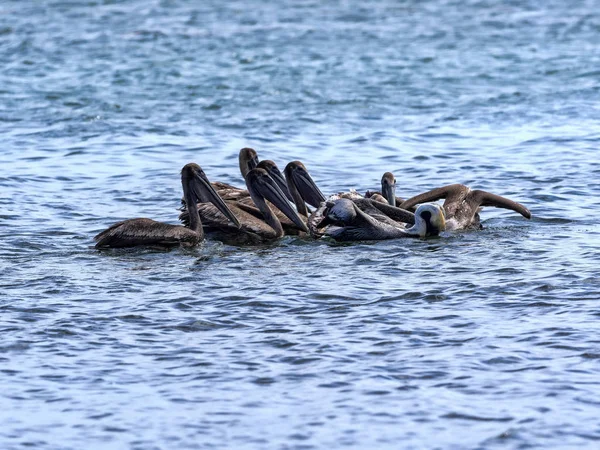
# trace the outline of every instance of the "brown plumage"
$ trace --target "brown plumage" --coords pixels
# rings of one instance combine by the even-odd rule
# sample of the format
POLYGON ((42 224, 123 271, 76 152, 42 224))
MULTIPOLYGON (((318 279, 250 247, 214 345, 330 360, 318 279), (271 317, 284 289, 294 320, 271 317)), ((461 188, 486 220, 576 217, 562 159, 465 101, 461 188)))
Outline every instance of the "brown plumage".
POLYGON ((155 221, 151 219, 143 218, 130 219, 117 223, 95 236, 96 248, 110 248, 131 247, 144 245, 149 246, 171 247, 179 245, 184 246, 194 246, 199 244, 204 238, 202 226, 196 205, 198 201, 210 201, 230 220, 239 227, 239 222, 212 187, 202 169, 197 164, 191 163, 183 167, 181 174, 182 187, 188 208, 189 228, 179 225, 173 225, 155 221))
MULTIPOLYGON (((240 221, 241 225, 239 229, 231 226, 220 211, 210 204, 198 204, 199 214, 202 221, 206 226, 206 231, 211 233, 211 237, 228 243, 241 244, 266 242, 277 239, 285 234, 281 223, 269 205, 268 201, 274 205, 299 229, 303 231, 308 231, 305 224, 292 207, 283 193, 272 178, 263 169, 257 168, 247 173, 246 182, 254 207, 241 202, 227 201, 229 207, 240 221), (257 217, 256 211, 260 212, 261 217, 257 217)), ((185 213, 179 216, 181 220, 186 220, 185 213)))
POLYGON ((446 199, 443 206, 445 211, 447 230, 453 230, 481 228, 479 213, 481 207, 490 206, 513 210, 528 219, 532 218, 529 210, 521 204, 504 197, 480 190, 472 190, 467 186, 460 184, 452 184, 423 193, 413 197, 405 201, 401 204, 401 208, 410 209, 421 203, 432 202, 442 199, 446 199))
POLYGON ((306 202, 317 209, 326 199, 311 177, 303 163, 299 161, 292 161, 286 165, 284 171, 287 185, 293 201, 299 213, 307 218, 310 212, 306 206, 306 202))
POLYGON ((391 172, 387 172, 382 176, 381 183, 381 192, 376 192, 368 191, 364 194, 366 198, 373 198, 377 201, 381 201, 381 197, 385 199, 388 204, 393 206, 400 207, 401 203, 403 202, 403 198, 396 197, 395 191, 396 187, 396 180, 394 176, 391 172))
MULTIPOLYGON (((328 201, 323 204, 324 209, 320 209, 310 218, 309 225, 312 235, 316 237, 328 236, 339 241, 379 240, 412 237, 419 237, 436 236, 445 229, 444 213, 440 205, 426 204, 420 205, 413 217, 414 225, 407 229, 399 223, 393 221, 383 222, 362 210, 355 201, 345 198, 340 198, 334 201, 328 201)), ((369 199, 360 199, 366 202, 374 202, 369 199)), ((389 205, 383 205, 392 208, 399 209, 389 205)))
MULTIPOLYGON (((223 182, 213 182, 212 185, 222 198, 227 202, 229 207, 241 218, 246 217, 247 221, 251 221, 250 217, 244 215, 249 214, 255 218, 264 221, 262 212, 257 208, 247 189, 238 188, 223 182)), ((274 161, 264 160, 259 162, 257 154, 255 150, 250 148, 242 148, 239 153, 238 161, 240 170, 244 179, 251 170, 255 168, 259 168, 264 169, 282 191, 287 198, 292 202, 292 198, 289 193, 286 182, 274 161)), ((285 234, 297 235, 302 230, 289 217, 271 202, 266 202, 279 221, 284 229, 285 234)), ((208 206, 199 204, 198 207, 202 213, 210 216, 214 211, 219 218, 218 211, 214 210, 208 206)), ((185 226, 189 226, 189 214, 185 210, 179 217, 185 226)), ((206 231, 214 231, 208 223, 204 223, 206 231)))

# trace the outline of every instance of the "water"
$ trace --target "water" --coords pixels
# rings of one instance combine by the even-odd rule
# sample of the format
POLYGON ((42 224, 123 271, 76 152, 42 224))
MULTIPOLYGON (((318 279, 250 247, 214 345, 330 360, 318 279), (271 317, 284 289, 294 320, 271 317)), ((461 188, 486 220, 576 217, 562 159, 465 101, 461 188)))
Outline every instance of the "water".
POLYGON ((595 1, 522 1, 330 2, 186 1, 3 1, 0 5, 0 274, 0 447, 148 449, 185 448, 596 448, 600 439, 599 227, 600 5, 595 1), (508 211, 484 210, 484 231, 447 234, 440 238, 340 245, 289 238, 265 247, 237 248, 210 242, 195 250, 96 252, 91 237, 117 220, 142 216, 175 223, 181 194, 179 170, 187 161, 199 162, 210 178, 241 185, 236 158, 242 146, 256 147, 260 157, 280 163, 301 158, 325 194, 348 188, 374 189, 384 171, 394 171, 403 197, 457 181, 515 199, 532 209, 532 222, 508 211))

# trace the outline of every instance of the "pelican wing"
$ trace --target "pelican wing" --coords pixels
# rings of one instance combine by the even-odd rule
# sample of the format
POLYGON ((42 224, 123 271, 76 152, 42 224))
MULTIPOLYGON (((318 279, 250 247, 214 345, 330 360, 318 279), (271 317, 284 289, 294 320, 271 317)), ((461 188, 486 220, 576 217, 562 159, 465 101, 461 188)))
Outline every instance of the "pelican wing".
POLYGON ((400 208, 408 210, 412 209, 418 204, 434 202, 441 199, 445 199, 449 202, 453 201, 458 198, 467 194, 470 190, 467 186, 460 184, 453 184, 431 190, 408 199, 401 203, 400 208))
POLYGON ((524 205, 501 196, 480 190, 475 190, 470 193, 469 200, 473 204, 473 208, 475 209, 480 206, 488 206, 512 210, 520 214, 527 219, 531 219, 531 213, 524 205))
POLYGON ((199 204, 199 212, 205 231, 211 237, 221 241, 235 245, 241 245, 253 243, 259 243, 267 240, 276 238, 275 232, 264 220, 258 218, 238 205, 229 203, 229 207, 236 216, 241 224, 240 228, 233 226, 219 210, 211 204, 199 204))
POLYGON ((131 247, 143 245, 150 246, 154 245, 165 246, 175 246, 185 242, 198 241, 198 235, 190 229, 181 226, 166 224, 149 219, 143 218, 137 218, 116 223, 93 238, 96 242, 96 248, 116 248, 131 247))

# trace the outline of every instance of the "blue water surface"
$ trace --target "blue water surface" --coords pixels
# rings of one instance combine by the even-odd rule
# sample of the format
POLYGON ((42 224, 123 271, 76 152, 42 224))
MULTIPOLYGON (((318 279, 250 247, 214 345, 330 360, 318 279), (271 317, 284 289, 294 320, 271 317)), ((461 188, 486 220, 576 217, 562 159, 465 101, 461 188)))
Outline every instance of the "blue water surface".
POLYGON ((600 4, 594 0, 566 2, 467 0, 391 1, 228 1, 138 0, 40 1, 2 0, 0 12, 0 448, 109 449, 536 448, 598 448, 600 404, 600 156, 600 4), (376 189, 383 171, 395 172, 398 196, 407 197, 444 184, 461 183, 518 200, 532 210, 531 222, 510 211, 487 208, 481 213, 485 230, 444 234, 441 238, 341 245, 290 237, 269 245, 239 248, 209 241, 198 249, 95 251, 92 236, 118 220, 143 216, 176 224, 181 195, 179 170, 191 160, 201 165, 210 179, 243 185, 237 166, 237 151, 247 145, 282 166, 293 159, 303 160, 323 192, 376 189))

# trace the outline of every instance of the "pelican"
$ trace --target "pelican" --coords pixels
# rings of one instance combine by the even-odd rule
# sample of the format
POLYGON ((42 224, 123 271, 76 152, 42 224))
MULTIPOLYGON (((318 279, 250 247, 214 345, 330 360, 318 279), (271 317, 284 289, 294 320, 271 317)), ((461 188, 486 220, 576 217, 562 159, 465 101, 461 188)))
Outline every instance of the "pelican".
POLYGON ((230 222, 239 228, 240 224, 238 220, 212 187, 203 170, 197 164, 189 163, 182 168, 181 175, 181 180, 189 218, 189 228, 179 225, 172 225, 145 218, 130 219, 117 223, 95 236, 96 248, 108 248, 131 247, 145 245, 168 247, 178 246, 189 247, 197 245, 203 240, 204 234, 197 207, 197 201, 207 201, 212 203, 230 222))
POLYGON ((288 189, 299 213, 307 218, 310 212, 306 206, 306 202, 317 209, 321 203, 327 199, 322 193, 313 180, 305 166, 301 161, 292 161, 286 165, 284 171, 288 189))
MULTIPOLYGON (((301 161, 292 161, 285 167, 284 172, 289 190, 299 213, 307 217, 310 212, 306 207, 305 202, 316 208, 321 207, 323 202, 331 202, 342 198, 346 198, 355 201, 366 200, 363 196, 354 189, 347 192, 342 192, 325 197, 313 180, 305 166, 301 161)), ((384 198, 383 203, 388 203, 384 198)), ((362 204, 371 204, 369 202, 362 204)))
POLYGON ((384 203, 387 203, 392 206, 400 207, 403 200, 395 195, 396 184, 396 180, 394 176, 391 172, 385 172, 382 177, 381 182, 381 192, 375 192, 367 191, 365 195, 366 198, 371 198, 376 201, 384 203))
POLYGON ((321 236, 325 235, 339 241, 379 240, 412 237, 421 237, 436 236, 446 228, 444 212, 440 205, 432 204, 423 204, 418 207, 414 216, 414 225, 409 228, 403 228, 398 224, 394 225, 380 221, 361 210, 351 199, 342 198, 332 202, 327 202, 327 206, 320 221, 311 225, 318 230, 321 236))
MULTIPOLYGON (((251 206, 238 201, 227 201, 227 205, 233 212, 241 224, 239 229, 231 226, 222 212, 209 203, 203 203, 198 205, 200 217, 213 238, 227 242, 241 244, 266 242, 281 238, 284 234, 284 230, 280 221, 268 205, 267 200, 277 207, 300 230, 307 232, 308 230, 305 224, 292 207, 277 184, 264 169, 256 168, 248 172, 246 176, 246 184, 251 198, 255 206, 251 206)), ((180 216, 180 220, 186 220, 184 211, 180 216)))
POLYGON ((278 167, 273 161, 269 160, 263 160, 258 163, 257 167, 265 170, 269 175, 273 179, 289 201, 294 203, 294 200, 289 191, 288 186, 284 177, 278 167))
POLYGON ((480 221, 479 212, 481 207, 488 206, 509 209, 519 213, 527 219, 531 219, 531 213, 525 206, 504 197, 480 190, 472 190, 467 186, 460 184, 452 184, 423 193, 413 197, 403 202, 400 206, 405 209, 410 209, 418 204, 445 199, 443 207, 445 212, 448 230, 477 229, 482 229, 480 221))
MULTIPOLYGON (((245 180, 250 171, 255 168, 260 168, 266 171, 270 177, 274 180, 285 196, 291 201, 293 200, 288 190, 285 180, 276 164, 272 161, 268 160, 259 161, 258 156, 255 150, 251 148, 241 148, 238 159, 240 171, 245 180)), ((257 208, 252 198, 248 189, 244 189, 232 186, 226 183, 216 182, 212 184, 223 199, 228 202, 229 206, 233 207, 234 204, 260 219, 264 216, 257 208)), ((278 207, 269 202, 270 207, 283 227, 285 234, 290 234, 297 235, 302 229, 285 213, 278 207)), ((184 205, 183 212, 178 216, 186 227, 189 223, 189 219, 184 205)), ((198 205, 202 212, 206 207, 198 205)), ((183 202, 185 206, 185 199, 183 202)))
POLYGON ((389 185, 381 190, 387 194, 388 200, 381 197, 383 201, 378 201, 374 198, 365 198, 352 188, 349 192, 338 193, 326 198, 316 185, 304 165, 299 160, 288 163, 284 171, 290 192, 293 198, 299 213, 308 217, 309 231, 314 238, 321 235, 317 226, 323 218, 329 204, 343 198, 353 201, 359 209, 379 221, 395 227, 407 224, 415 224, 414 214, 410 212, 391 205, 387 201, 396 203, 393 191, 395 187, 395 179, 391 173, 384 174, 382 181, 382 186, 389 185), (305 202, 318 209, 309 217, 305 202))
MULTIPOLYGON (((244 180, 250 170, 258 167, 264 169, 274 180, 288 199, 293 202, 293 200, 288 190, 285 180, 276 164, 270 160, 265 160, 259 161, 257 153, 254 149, 245 147, 240 150, 238 159, 240 171, 244 180)), ((237 188, 226 183, 218 182, 213 183, 213 185, 224 199, 236 199, 249 198, 250 196, 247 189, 237 188), (221 190, 226 191, 221 193, 221 190)))

